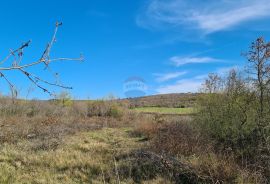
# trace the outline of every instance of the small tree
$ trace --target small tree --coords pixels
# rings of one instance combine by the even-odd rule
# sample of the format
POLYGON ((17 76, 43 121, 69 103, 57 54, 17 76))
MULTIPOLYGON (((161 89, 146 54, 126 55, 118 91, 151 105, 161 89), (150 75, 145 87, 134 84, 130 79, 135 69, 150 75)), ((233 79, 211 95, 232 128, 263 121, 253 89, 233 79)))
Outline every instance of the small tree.
POLYGON ((222 85, 221 77, 214 73, 210 73, 209 75, 208 73, 208 77, 205 81, 204 86, 204 91, 211 94, 212 93, 216 93, 221 89, 222 85))
POLYGON ((265 42, 264 38, 260 37, 260 38, 256 39, 256 41, 251 43, 250 51, 245 54, 249 63, 248 70, 249 75, 250 73, 250 79, 248 79, 252 82, 259 99, 258 114, 258 126, 263 126, 264 122, 263 117, 264 117, 264 113, 269 113, 270 108, 265 108, 266 97, 269 90, 270 78, 270 41, 269 43, 265 42))
MULTIPOLYGON (((17 91, 14 85, 8 78, 5 73, 9 71, 17 71, 21 73, 37 87, 43 91, 43 92, 47 93, 51 96, 53 96, 53 93, 48 90, 44 85, 54 86, 59 87, 65 89, 72 89, 72 87, 65 86, 60 84, 57 82, 50 82, 39 77, 39 75, 32 73, 26 70, 34 66, 43 64, 44 65, 46 70, 50 70, 50 64, 51 62, 72 60, 83 61, 83 57, 77 58, 51 58, 50 56, 51 50, 53 46, 56 41, 56 37, 58 30, 58 28, 63 25, 62 24, 61 22, 56 22, 54 33, 51 40, 46 46, 40 58, 36 61, 23 64, 24 49, 25 49, 29 46, 31 42, 30 40, 22 44, 19 48, 15 49, 16 50, 10 49, 10 50, 9 54, 1 61, 0 62, 0 66, 4 66, 0 68, 0 77, 4 79, 8 84, 11 90, 11 93, 13 98, 17 97, 17 91)), ((59 75, 55 72, 55 76, 59 75)))

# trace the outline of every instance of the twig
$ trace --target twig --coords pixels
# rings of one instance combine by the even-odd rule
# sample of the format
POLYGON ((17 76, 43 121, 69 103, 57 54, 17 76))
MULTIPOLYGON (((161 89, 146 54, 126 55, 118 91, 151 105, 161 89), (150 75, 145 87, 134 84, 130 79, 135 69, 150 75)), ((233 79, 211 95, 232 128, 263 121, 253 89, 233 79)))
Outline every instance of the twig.
MULTIPOLYGON (((67 58, 63 57, 52 59, 50 59, 50 54, 52 47, 56 40, 56 36, 58 31, 59 26, 63 25, 62 24, 61 22, 56 22, 55 29, 52 37, 49 43, 47 44, 45 49, 39 60, 22 65, 20 65, 23 58, 23 50, 29 46, 31 42, 31 40, 28 41, 24 43, 18 48, 14 50, 10 49, 10 53, 1 61, 0 60, 0 65, 1 65, 7 62, 12 57, 14 57, 14 59, 9 66, 4 67, 0 67, 0 71, 3 71, 18 70, 24 74, 34 85, 41 89, 45 92, 52 96, 52 93, 44 87, 38 83, 40 83, 40 82, 48 85, 62 88, 67 89, 72 89, 72 87, 68 87, 63 85, 58 84, 57 82, 53 83, 43 79, 36 75, 26 71, 25 69, 44 63, 45 65, 45 69, 48 69, 51 62, 62 61, 83 61, 84 59, 82 55, 78 58, 67 58)), ((2 72, 0 72, 0 77, 4 78, 11 88, 14 89, 14 85, 8 80, 2 72)))

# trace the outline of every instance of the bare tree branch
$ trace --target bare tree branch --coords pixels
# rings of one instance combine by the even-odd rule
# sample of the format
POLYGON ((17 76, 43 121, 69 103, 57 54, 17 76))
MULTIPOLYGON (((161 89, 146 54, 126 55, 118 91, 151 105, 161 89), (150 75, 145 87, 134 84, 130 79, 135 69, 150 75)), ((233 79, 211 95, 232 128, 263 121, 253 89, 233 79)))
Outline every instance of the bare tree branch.
POLYGON ((22 69, 18 69, 24 74, 27 76, 29 76, 33 78, 33 80, 34 78, 36 82, 42 82, 49 85, 54 86, 55 86, 66 89, 72 89, 72 87, 65 86, 55 83, 49 82, 43 79, 42 79, 36 75, 32 73, 30 73, 22 69))
POLYGON ((49 43, 48 43, 39 60, 21 65, 22 59, 23 61, 24 49, 30 46, 31 40, 28 41, 24 43, 18 48, 14 50, 10 49, 9 53, 4 59, 0 61, 0 65, 7 64, 8 61, 13 57, 13 61, 9 64, 9 66, 0 67, 0 77, 4 79, 7 82, 11 89, 15 89, 14 85, 11 82, 1 71, 6 71, 17 70, 21 72, 38 88, 52 96, 53 95, 50 91, 40 84, 41 83, 48 85, 66 89, 72 89, 72 87, 65 86, 57 83, 57 82, 53 83, 43 79, 37 75, 36 75, 25 70, 26 69, 44 63, 45 65, 45 69, 49 69, 50 72, 49 64, 52 62, 61 61, 84 61, 84 59, 82 55, 78 58, 69 58, 63 57, 51 59, 50 56, 51 50, 53 46, 56 41, 56 37, 58 32, 58 27, 62 26, 62 22, 56 22, 55 29, 52 37, 49 43))

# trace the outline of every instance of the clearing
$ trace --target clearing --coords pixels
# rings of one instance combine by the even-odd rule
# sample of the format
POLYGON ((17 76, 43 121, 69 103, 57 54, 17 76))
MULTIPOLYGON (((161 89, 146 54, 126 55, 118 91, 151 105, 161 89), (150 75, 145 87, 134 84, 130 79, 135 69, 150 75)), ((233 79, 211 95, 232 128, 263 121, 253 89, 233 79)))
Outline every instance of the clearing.
POLYGON ((167 114, 173 114, 182 115, 193 114, 194 112, 194 108, 177 108, 161 107, 140 107, 138 108, 134 108, 135 111, 145 113, 150 113, 167 114))

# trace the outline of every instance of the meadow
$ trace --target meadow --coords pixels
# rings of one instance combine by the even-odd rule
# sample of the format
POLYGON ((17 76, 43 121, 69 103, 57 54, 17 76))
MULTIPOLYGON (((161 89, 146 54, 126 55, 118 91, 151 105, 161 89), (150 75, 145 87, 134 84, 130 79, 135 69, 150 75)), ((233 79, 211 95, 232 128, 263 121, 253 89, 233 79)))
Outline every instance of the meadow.
POLYGON ((188 108, 178 108, 162 107, 140 107, 138 108, 134 108, 134 109, 136 112, 151 113, 165 114, 188 115, 193 114, 195 110, 193 110, 195 109, 190 107, 188 108))

